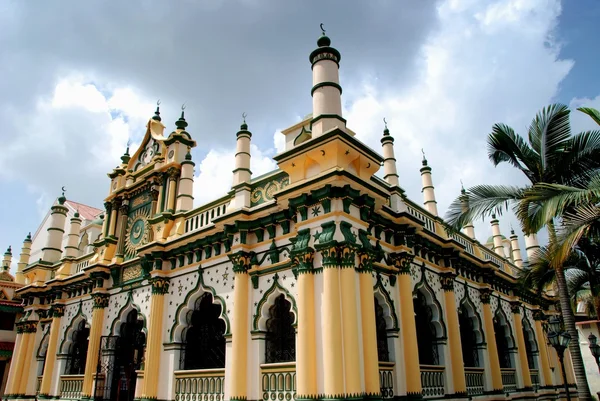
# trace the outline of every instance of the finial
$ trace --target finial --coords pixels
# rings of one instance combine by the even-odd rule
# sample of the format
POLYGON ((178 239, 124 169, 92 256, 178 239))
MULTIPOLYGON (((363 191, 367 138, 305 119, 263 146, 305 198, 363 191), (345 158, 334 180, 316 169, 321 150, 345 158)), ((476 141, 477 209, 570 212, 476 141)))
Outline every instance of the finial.
POLYGON ((320 47, 326 47, 330 45, 331 43, 330 39, 326 36, 324 26, 323 28, 323 23, 321 23, 320 26, 322 33, 321 37, 318 39, 317 44, 320 47))
POLYGON ((466 193, 466 191, 464 187, 462 179, 460 179, 461 187, 461 193, 464 194, 466 193))
POLYGON ((62 205, 63 205, 66 200, 65 193, 66 191, 65 186, 61 186, 62 194, 58 199, 59 204, 62 205))
POLYGON ((156 105, 157 105, 156 109, 155 114, 152 118, 152 119, 157 121, 161 121, 160 113, 159 109, 160 103, 161 105, 160 99, 158 99, 156 105))
POLYGON ((6 255, 12 255, 12 250, 10 245, 9 245, 5 254, 6 255))
POLYGON ((131 141, 130 137, 127 142, 127 145, 125 153, 121 157, 122 163, 126 165, 129 162, 130 158, 129 150, 131 141))
POLYGON ((427 166, 427 161, 423 147, 421 150, 423 155, 422 164, 423 166, 427 166))
POLYGON ((26 237, 25 241, 31 241, 31 233, 30 231, 26 237))
POLYGON ((387 124, 386 118, 384 116, 383 120, 384 124, 384 132, 383 130, 384 136, 388 136, 389 134, 389 130, 387 124))
POLYGON ((175 124, 177 128, 177 129, 181 130, 185 130, 185 129, 188 125, 184 117, 184 111, 186 107, 185 102, 181 107, 181 117, 177 120, 175 124))
POLYGON ((244 131, 248 129, 248 126, 246 122, 247 113, 243 112, 242 114, 243 122, 240 128, 240 129, 244 131))
POLYGON ((79 212, 79 208, 77 208, 75 213, 74 216, 75 218, 79 218, 80 216, 79 212))
POLYGON ((495 213, 491 215, 492 219, 496 219, 496 214, 495 213))
POLYGON ((187 148, 187 152, 185 156, 185 160, 190 160, 192 159, 191 152, 191 148, 189 145, 187 148))
POLYGON ((322 23, 320 24, 320 28, 322 31, 322 35, 325 35, 326 33, 325 29, 324 28, 324 24, 322 23))
POLYGON ((65 196, 65 192, 66 192, 65 186, 62 186, 61 191, 62 189, 62 194, 63 198, 65 196))

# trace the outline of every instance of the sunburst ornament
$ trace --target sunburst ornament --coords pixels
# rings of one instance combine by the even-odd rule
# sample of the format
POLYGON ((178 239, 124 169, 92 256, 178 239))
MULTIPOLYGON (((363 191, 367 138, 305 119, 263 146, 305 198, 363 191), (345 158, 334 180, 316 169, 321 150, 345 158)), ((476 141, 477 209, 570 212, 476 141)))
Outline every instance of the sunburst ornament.
POLYGON ((135 257, 137 249, 148 242, 150 230, 150 226, 148 223, 148 210, 145 208, 140 208, 128 217, 128 228, 125 240, 125 256, 127 260, 135 257))

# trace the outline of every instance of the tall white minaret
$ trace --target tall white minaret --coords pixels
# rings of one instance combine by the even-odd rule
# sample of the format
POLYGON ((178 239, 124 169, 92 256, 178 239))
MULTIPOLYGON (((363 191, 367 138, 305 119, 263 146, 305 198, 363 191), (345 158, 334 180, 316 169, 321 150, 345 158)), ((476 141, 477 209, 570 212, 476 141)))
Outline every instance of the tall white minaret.
POLYGON ((181 173, 179 181, 176 212, 183 212, 193 209, 193 198, 194 170, 195 163, 192 161, 192 157, 190 152, 190 148, 189 146, 184 161, 181 162, 181 173))
POLYGON ((79 234, 81 226, 82 220, 80 216, 78 211, 76 211, 73 218, 70 219, 69 231, 67 239, 67 244, 65 247, 63 255, 66 258, 75 258, 79 256, 79 247, 78 249, 79 241, 79 234))
POLYGON ((382 145, 384 174, 384 180, 392 186, 399 186, 399 177, 397 173, 397 169, 394 148, 394 138, 390 134, 385 117, 384 119, 385 127, 383 132, 383 136, 381 140, 382 145))
POLYGON ((524 236, 527 256, 528 257, 528 261, 531 263, 536 254, 540 248, 536 234, 532 234, 524 236))
POLYGON ((491 222, 492 230, 493 248, 494 252, 503 257, 506 257, 502 241, 502 236, 500 231, 499 220, 497 219, 495 214, 492 214, 492 218, 491 222))
POLYGON ((345 129, 347 121, 342 118, 342 106, 341 99, 342 89, 339 82, 339 64, 341 57, 339 51, 334 48, 330 47, 331 41, 326 35, 321 23, 322 35, 317 42, 318 47, 310 54, 309 59, 312 65, 313 79, 313 86, 311 92, 313 103, 313 117, 311 123, 312 138, 315 138, 336 127, 341 129, 345 129))
POLYGON ((12 253, 11 246, 9 246, 3 256, 2 267, 4 271, 8 272, 10 269, 10 267, 12 259, 12 253))
POLYGON ((422 162, 423 167, 420 169, 422 180, 422 189, 424 200, 424 206, 429 212, 435 216, 438 216, 437 203, 435 197, 435 193, 432 178, 432 169, 428 165, 424 152, 422 162))
POLYGON ((512 256, 513 262, 518 268, 522 267, 523 263, 521 252, 519 244, 518 237, 515 233, 513 229, 511 229, 511 234, 510 239, 512 251, 512 256))
POLYGON ((58 204, 51 207, 50 225, 47 231, 48 233, 45 247, 42 250, 42 261, 50 263, 54 263, 60 260, 62 252, 62 240, 64 233, 65 223, 68 210, 64 205, 66 199, 64 193, 58 199, 58 204))
MULTIPOLYGON (((468 210, 469 206, 468 196, 461 181, 461 201, 463 212, 467 210, 468 210)), ((463 228, 466 235, 472 239, 474 240, 476 239, 475 234, 474 226, 472 222, 473 221, 468 221, 463 228)))
POLYGON ((234 209, 250 207, 250 184, 252 173, 250 169, 251 157, 251 149, 250 149, 252 133, 248 130, 248 126, 245 120, 246 115, 242 114, 244 119, 239 131, 236 133, 237 141, 235 159, 235 168, 233 171, 233 179, 232 188, 235 192, 235 197, 228 209, 234 209))
POLYGON ((16 283, 21 284, 25 284, 25 280, 23 272, 24 268, 25 269, 29 262, 32 242, 31 237, 31 233, 29 233, 23 243, 19 259, 17 266, 17 271, 15 275, 15 279, 16 283))

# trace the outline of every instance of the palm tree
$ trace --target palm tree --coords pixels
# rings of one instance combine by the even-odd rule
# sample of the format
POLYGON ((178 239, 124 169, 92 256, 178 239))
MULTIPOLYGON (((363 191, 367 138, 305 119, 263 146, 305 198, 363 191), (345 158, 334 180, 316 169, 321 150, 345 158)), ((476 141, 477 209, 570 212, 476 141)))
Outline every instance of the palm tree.
MULTIPOLYGON (((542 183, 576 186, 588 182, 590 175, 598 171, 600 167, 600 132, 594 131, 571 135, 569 117, 570 110, 564 105, 554 104, 541 110, 532 121, 528 129, 528 143, 510 127, 504 124, 495 124, 488 138, 488 155, 493 164, 497 166, 502 163, 508 163, 522 172, 531 184, 524 187, 493 185, 479 185, 471 188, 452 203, 446 216, 453 229, 459 230, 469 222, 494 214, 500 215, 511 204, 518 206, 532 186, 542 183)), ((569 296, 562 265, 554 265, 561 307, 566 328, 573 338, 577 338, 574 316, 570 307, 569 296)), ((570 348, 580 399, 585 401, 592 400, 578 341, 572 341, 570 348)), ((560 215, 555 214, 550 216, 539 213, 542 202, 529 202, 526 215, 547 216, 537 221, 538 230, 529 230, 528 223, 521 221, 527 234, 535 234, 542 226, 547 226, 551 243, 555 242, 554 218, 560 215)), ((582 111, 594 118, 596 114, 582 111)))

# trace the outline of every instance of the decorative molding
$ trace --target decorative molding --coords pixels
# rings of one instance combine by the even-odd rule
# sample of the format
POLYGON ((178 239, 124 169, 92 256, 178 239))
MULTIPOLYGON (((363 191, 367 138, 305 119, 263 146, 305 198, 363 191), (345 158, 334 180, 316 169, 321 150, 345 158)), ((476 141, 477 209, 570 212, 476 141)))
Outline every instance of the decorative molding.
POLYGON ((154 277, 149 280, 149 282, 152 286, 152 294, 163 295, 167 294, 169 289, 170 279, 166 277, 154 277))
POLYGON ((102 309, 108 307, 110 295, 109 294, 101 293, 95 293, 97 294, 92 294, 93 302, 93 309, 97 308, 102 309))

